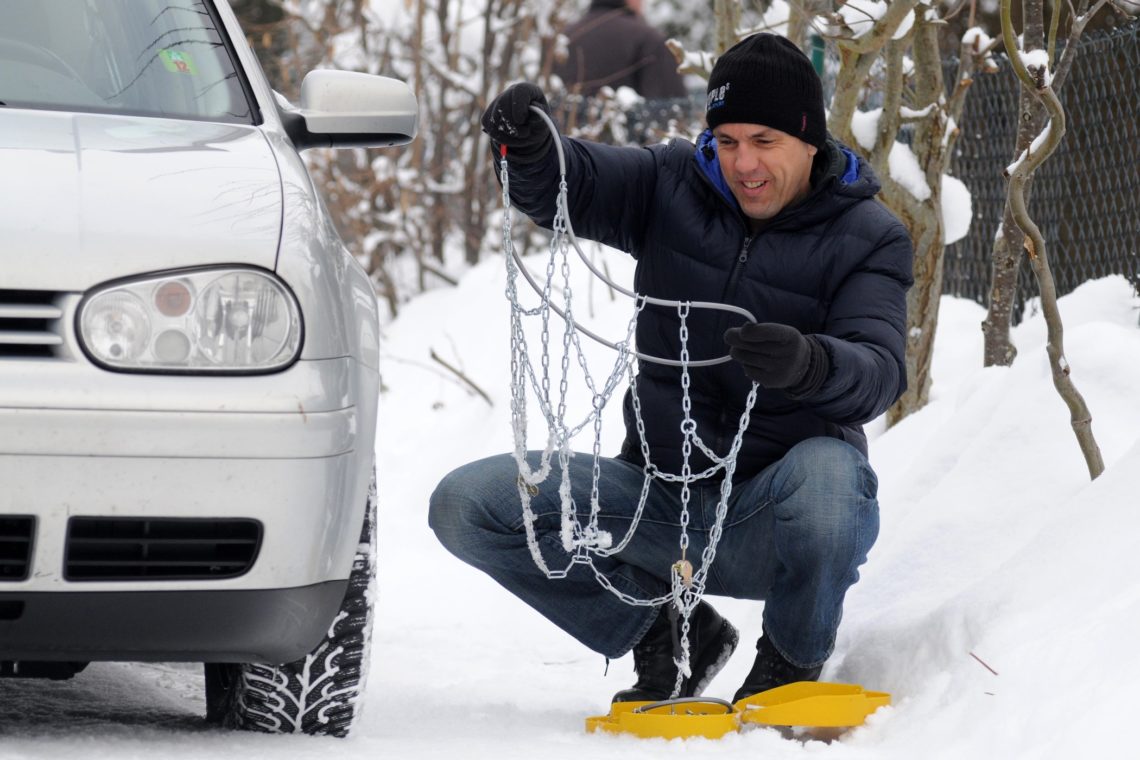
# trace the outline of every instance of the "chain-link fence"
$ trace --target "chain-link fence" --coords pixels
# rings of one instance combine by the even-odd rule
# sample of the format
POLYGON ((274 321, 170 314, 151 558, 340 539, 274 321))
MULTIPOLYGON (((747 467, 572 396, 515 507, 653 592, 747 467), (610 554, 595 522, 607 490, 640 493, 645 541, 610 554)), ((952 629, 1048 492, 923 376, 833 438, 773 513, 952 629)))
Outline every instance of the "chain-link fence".
MULTIPOLYGON (((1086 34, 1059 96, 1067 113, 1067 132, 1057 151, 1038 169, 1033 180, 1028 210, 1044 234, 1059 295, 1069 292, 1084 281, 1113 274, 1123 274, 1135 285, 1140 284, 1140 97, 1140 21, 1114 30, 1086 34)), ((976 77, 966 104, 952 172, 972 191, 974 216, 968 236, 946 249, 943 292, 987 303, 990 283, 993 240, 1003 215, 1007 184, 1001 170, 1012 161, 1017 129, 1018 81, 1005 57, 999 57, 1000 72, 976 77)), ((1021 267, 1014 318, 1018 318, 1026 301, 1039 290, 1028 267, 1021 267)), ((956 71, 956 61, 946 69, 956 71)))

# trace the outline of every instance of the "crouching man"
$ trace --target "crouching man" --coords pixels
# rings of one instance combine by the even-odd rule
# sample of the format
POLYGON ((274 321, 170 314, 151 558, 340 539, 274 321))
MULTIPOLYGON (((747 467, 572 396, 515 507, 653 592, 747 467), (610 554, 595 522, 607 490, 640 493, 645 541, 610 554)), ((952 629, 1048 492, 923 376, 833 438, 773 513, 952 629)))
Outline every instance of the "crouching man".
MULTIPOLYGON (((821 83, 806 56, 783 37, 757 33, 720 56, 708 81, 707 129, 694 143, 678 139, 646 148, 614 147, 560 137, 566 155, 570 218, 578 235, 627 251, 637 259, 636 291, 663 299, 722 302, 746 308, 758 321, 735 325, 725 313, 695 310, 688 316, 688 347, 692 360, 731 354, 732 362, 690 369, 691 412, 700 436, 719 456, 727 453, 753 382, 760 386, 740 450, 728 512, 705 592, 765 602, 754 665, 733 701, 789 682, 817 679, 834 646, 844 600, 878 534, 877 479, 869 464, 862 424, 883 413, 905 390, 906 291, 911 284, 912 247, 903 225, 873 198, 880 187, 869 166, 826 133, 821 83)), ((586 646, 612 659, 633 651, 637 683, 615 695, 614 701, 667 699, 677 683, 673 617, 660 608, 628 605, 600 585, 589 568, 576 564, 565 579, 549 580, 534 566, 525 536, 514 459, 503 454, 466 465, 445 476, 430 499, 430 524, 448 550, 490 576, 586 646)), ((560 178, 552 134, 530 106, 548 107, 536 86, 522 82, 503 91, 482 116, 496 156, 506 146, 512 202, 540 225, 551 226, 560 178)), ((668 593, 681 527, 681 485, 654 479, 635 537, 617 556, 595 559, 595 567, 620 591, 645 600, 668 593)), ((678 367, 641 362, 636 384, 651 463, 664 472, 682 471, 682 390, 678 367)), ((601 529, 624 536, 639 500, 645 464, 629 393, 625 397, 626 440, 620 453, 601 462, 601 529)), ((682 681, 681 696, 698 696, 736 648, 738 631, 703 600, 690 618, 691 675, 682 681)), ((552 567, 568 561, 560 540, 559 472, 554 472, 532 498, 539 545, 552 567)), ((646 306, 636 325, 637 350, 655 356, 678 358, 680 319, 674 310, 646 306)), ((709 541, 721 484, 714 476, 691 487, 688 557, 699 557, 709 541)), ((586 455, 570 459, 573 502, 584 519, 588 515, 593 461, 586 455)), ((694 449, 691 471, 702 472, 711 463, 694 449)))

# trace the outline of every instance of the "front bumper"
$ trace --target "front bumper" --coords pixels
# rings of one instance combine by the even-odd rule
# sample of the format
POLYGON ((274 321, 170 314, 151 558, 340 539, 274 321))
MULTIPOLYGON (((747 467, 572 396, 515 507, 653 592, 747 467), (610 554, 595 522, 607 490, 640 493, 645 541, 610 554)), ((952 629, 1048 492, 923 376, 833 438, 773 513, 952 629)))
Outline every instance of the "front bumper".
POLYGON ((367 402, 376 389, 359 388, 361 372, 353 359, 302 361, 276 375, 241 377, 132 376, 96 371, 80 362, 5 362, 0 390, 0 518, 15 516, 34 527, 24 574, 0 578, 0 661, 157 660, 282 663, 299 658, 316 646, 339 610, 359 541, 371 468, 375 407, 367 402), (69 524, 76 517, 161 521, 179 518, 256 521, 262 530, 255 560, 245 573, 232 577, 101 579, 66 574, 69 524))

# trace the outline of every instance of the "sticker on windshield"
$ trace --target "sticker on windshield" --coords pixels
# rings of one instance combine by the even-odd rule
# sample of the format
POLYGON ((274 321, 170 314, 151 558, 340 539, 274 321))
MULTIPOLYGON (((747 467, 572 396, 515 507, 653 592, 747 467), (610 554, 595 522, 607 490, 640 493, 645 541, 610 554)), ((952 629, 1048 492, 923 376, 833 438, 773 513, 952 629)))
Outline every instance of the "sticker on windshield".
POLYGON ((193 75, 198 73, 197 69, 190 55, 181 51, 166 49, 160 50, 159 55, 166 69, 169 71, 177 73, 187 73, 193 75))

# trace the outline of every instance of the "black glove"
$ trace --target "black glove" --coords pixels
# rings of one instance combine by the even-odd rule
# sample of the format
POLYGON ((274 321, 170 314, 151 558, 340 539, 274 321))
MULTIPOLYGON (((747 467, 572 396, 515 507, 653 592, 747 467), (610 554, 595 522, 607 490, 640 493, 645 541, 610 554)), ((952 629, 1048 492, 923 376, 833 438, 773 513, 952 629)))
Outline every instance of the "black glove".
POLYGON ((805 397, 817 392, 826 378, 831 364, 827 352, 816 338, 802 335, 796 328, 776 323, 748 323, 740 327, 727 329, 723 338, 730 347, 730 356, 741 364, 748 377, 766 389, 784 389, 792 397, 805 397))
POLYGON ((553 143, 551 133, 545 121, 530 109, 530 105, 537 105, 549 115, 549 106, 541 89, 532 83, 525 82, 512 85, 494 99, 481 118, 482 129, 490 136, 495 154, 499 155, 499 147, 504 145, 508 148, 507 159, 520 163, 532 163, 544 158, 553 143))

